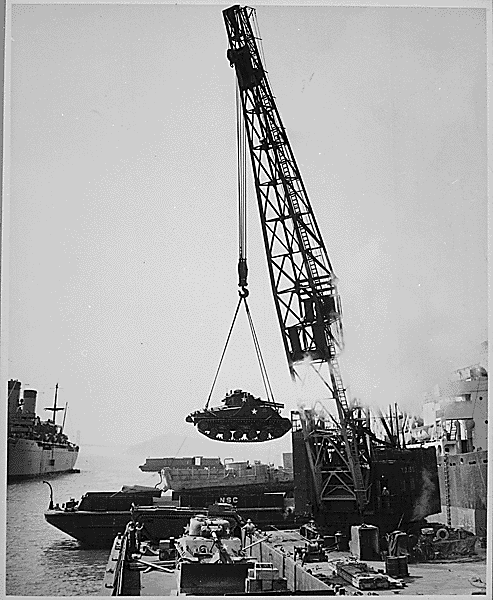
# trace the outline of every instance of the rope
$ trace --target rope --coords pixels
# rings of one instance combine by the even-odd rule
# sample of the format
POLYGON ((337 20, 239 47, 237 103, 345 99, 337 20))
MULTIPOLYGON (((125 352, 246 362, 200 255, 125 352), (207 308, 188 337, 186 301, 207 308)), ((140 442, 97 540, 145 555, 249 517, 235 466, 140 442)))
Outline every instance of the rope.
POLYGON ((224 357, 233 329, 238 313, 243 298, 240 297, 229 332, 227 338, 225 346, 222 353, 218 368, 215 375, 210 393, 205 406, 207 410, 214 388, 224 357))
POLYGON ((231 336, 241 303, 244 301, 249 324, 260 369, 261 375, 268 401, 274 402, 274 396, 263 357, 251 314, 246 297, 240 296, 233 319, 220 360, 213 382, 205 407, 206 410, 209 405, 212 395, 219 373, 231 336))
POLYGON ((241 96, 238 83, 235 89, 236 90, 237 134, 237 169, 238 191, 239 232, 238 284, 240 297, 245 297, 249 296, 248 285, 247 248, 247 161, 247 141, 245 120, 242 113, 241 96))
POLYGON ((272 390, 256 333, 248 304, 246 299, 249 293, 247 287, 247 209, 247 184, 247 135, 245 121, 243 117, 242 104, 239 83, 235 87, 236 111, 237 161, 237 181, 239 224, 239 252, 238 273, 239 277, 240 297, 221 357, 205 407, 207 409, 209 405, 216 382, 242 301, 244 301, 251 332, 265 390, 269 401, 274 402, 272 390))
POLYGON ((254 326, 253 321, 248 304, 245 297, 245 306, 248 318, 256 352, 259 363, 262 378, 268 401, 274 402, 274 398, 272 390, 268 376, 266 367, 264 362, 259 343, 254 326))
POLYGON ((246 129, 244 123, 238 84, 234 90, 236 90, 237 132, 237 161, 238 195, 239 223, 239 260, 246 259, 246 180, 247 176, 246 163, 246 129))
POLYGON ((186 436, 181 443, 178 449, 175 453, 174 458, 176 458, 182 447, 188 438, 186 436))

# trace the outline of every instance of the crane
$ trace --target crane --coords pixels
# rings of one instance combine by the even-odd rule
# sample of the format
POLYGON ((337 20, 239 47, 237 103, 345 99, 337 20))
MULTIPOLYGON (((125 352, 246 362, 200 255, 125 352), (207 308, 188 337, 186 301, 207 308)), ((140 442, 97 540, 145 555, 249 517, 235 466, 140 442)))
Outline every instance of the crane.
MULTIPOLYGON (((318 499, 330 488, 338 498, 355 501, 359 515, 363 515, 367 500, 372 447, 361 433, 348 402, 337 358, 344 346, 341 301, 337 288, 337 280, 271 89, 259 46, 260 36, 254 34, 253 27, 257 32, 255 9, 236 5, 223 11, 229 46, 226 55, 237 77, 237 110, 246 134, 238 137, 248 145, 273 297, 291 378, 303 381, 306 361, 331 392, 337 411, 333 429, 318 429, 301 412, 303 432, 318 499), (326 467, 324 489, 315 473, 318 452, 325 445, 335 459, 326 467)), ((244 173, 246 169, 239 167, 239 173, 244 173)), ((240 190, 246 185, 240 181, 240 190)))

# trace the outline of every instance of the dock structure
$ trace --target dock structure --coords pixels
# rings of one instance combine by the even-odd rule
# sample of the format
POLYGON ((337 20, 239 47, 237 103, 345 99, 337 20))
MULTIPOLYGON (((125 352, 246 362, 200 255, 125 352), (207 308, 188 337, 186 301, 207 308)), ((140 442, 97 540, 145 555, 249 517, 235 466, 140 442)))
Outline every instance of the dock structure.
POLYGON ((140 579, 138 571, 130 569, 128 564, 126 563, 129 539, 126 535, 120 534, 115 539, 110 553, 104 577, 100 595, 105 596, 140 595, 140 579))
MULTIPOLYGON (((487 575, 485 552, 462 558, 406 564, 404 571, 391 571, 383 560, 362 560, 328 540, 324 540, 322 552, 311 551, 316 542, 301 534, 299 530, 270 531, 266 532, 257 530, 243 536, 244 553, 251 559, 245 584, 244 595, 360 595, 365 592, 374 595, 393 595, 400 592, 406 595, 457 595, 486 594, 490 592, 486 587, 487 575)), ((131 537, 126 535, 116 537, 110 554, 102 587, 101 595, 125 596, 156 596, 177 595, 177 572, 172 561, 163 556, 146 552, 145 546, 140 548, 140 552, 131 552, 131 537)), ((227 591, 223 590, 213 595, 228 595, 227 591)))
POLYGON ((410 564, 406 576, 390 576, 386 574, 386 563, 382 560, 359 561, 347 551, 338 550, 336 546, 326 548, 325 559, 312 562, 305 561, 300 551, 307 543, 307 538, 300 534, 299 530, 286 530, 264 533, 260 532, 256 533, 249 551, 256 560, 263 563, 271 563, 279 572, 279 576, 287 580, 288 594, 339 595, 358 595, 371 591, 372 595, 393 595, 398 592, 408 595, 439 594, 468 595, 474 593, 486 593, 486 557, 484 552, 480 552, 474 557, 453 560, 431 561, 410 564))

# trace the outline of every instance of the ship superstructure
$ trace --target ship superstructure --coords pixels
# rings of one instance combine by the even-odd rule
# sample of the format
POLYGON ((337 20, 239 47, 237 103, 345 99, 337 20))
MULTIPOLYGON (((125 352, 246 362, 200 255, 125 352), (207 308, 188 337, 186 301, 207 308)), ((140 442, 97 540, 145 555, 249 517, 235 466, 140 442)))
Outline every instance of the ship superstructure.
POLYGON ((34 477, 54 473, 73 472, 78 457, 79 447, 71 442, 63 431, 63 426, 56 425, 56 412, 59 410, 56 405, 58 385, 56 389, 54 406, 48 409, 53 411, 53 420, 42 421, 36 413, 37 390, 24 390, 21 400, 21 381, 11 380, 8 383, 8 432, 7 469, 8 479, 34 477))

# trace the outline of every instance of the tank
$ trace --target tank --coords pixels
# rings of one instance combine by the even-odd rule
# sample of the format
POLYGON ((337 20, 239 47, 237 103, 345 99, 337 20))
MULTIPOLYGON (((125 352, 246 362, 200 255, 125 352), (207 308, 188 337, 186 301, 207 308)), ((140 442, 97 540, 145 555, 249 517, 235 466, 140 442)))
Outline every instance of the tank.
POLYGON ((203 409, 194 412, 186 417, 186 421, 195 425, 200 433, 211 439, 218 441, 237 442, 261 442, 280 438, 291 430, 291 423, 289 419, 282 417, 279 411, 284 405, 258 398, 247 392, 238 389, 228 393, 222 401, 224 406, 203 409))

